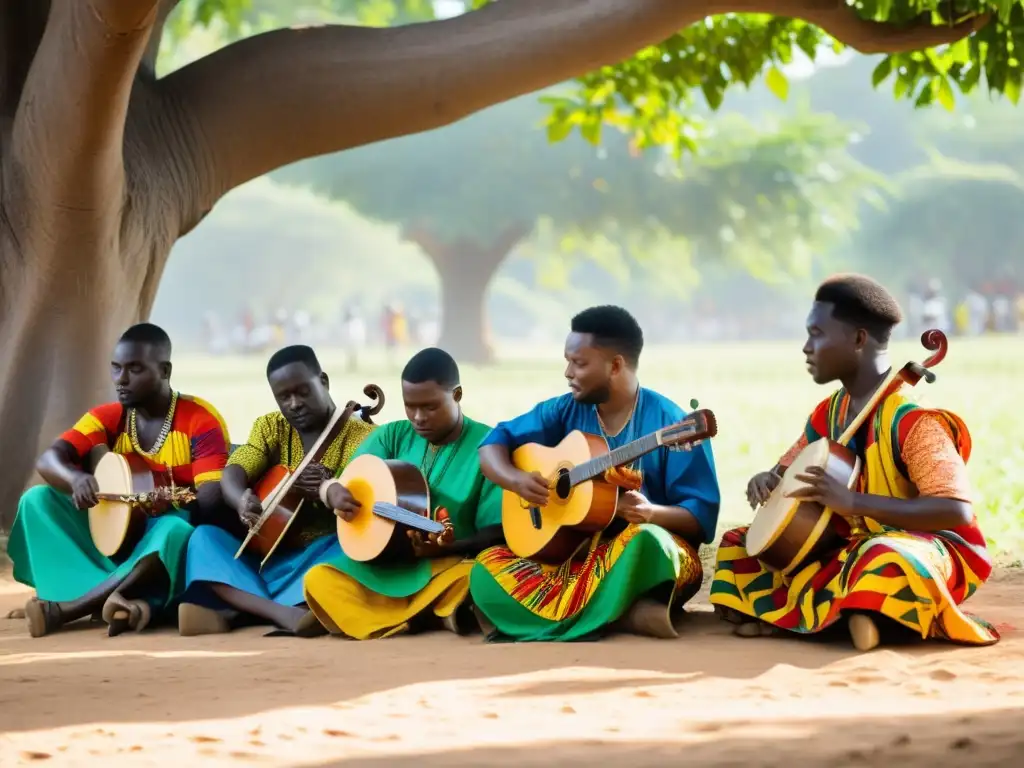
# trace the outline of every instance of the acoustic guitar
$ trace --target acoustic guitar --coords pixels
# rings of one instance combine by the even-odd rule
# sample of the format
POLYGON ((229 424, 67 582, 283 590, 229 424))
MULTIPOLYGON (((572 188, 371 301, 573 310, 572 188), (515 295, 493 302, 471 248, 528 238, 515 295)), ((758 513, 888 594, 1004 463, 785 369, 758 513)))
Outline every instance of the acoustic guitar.
POLYGON ((190 488, 173 486, 162 473, 155 473, 141 456, 134 454, 120 454, 106 451, 98 460, 93 471, 99 490, 97 494, 98 503, 88 511, 88 523, 92 541, 101 554, 117 562, 123 561, 134 549, 144 535, 148 518, 193 501, 196 495, 190 488))
POLYGON ((507 545, 517 556, 554 564, 564 563, 578 552, 582 544, 607 527, 614 520, 620 487, 607 479, 606 474, 662 447, 678 450, 717 435, 717 419, 710 410, 702 409, 693 412, 680 422, 663 428, 611 451, 604 437, 576 430, 570 433, 554 448, 532 443, 522 445, 512 453, 512 464, 525 472, 538 472, 547 479, 552 492, 545 507, 528 506, 515 492, 504 490, 502 500, 502 524, 507 545))
POLYGON ((259 518, 249 531, 235 554, 237 560, 245 551, 259 558, 261 569, 279 547, 292 548, 298 545, 292 533, 292 525, 306 502, 305 497, 293 488, 295 481, 311 463, 320 463, 334 441, 341 433, 345 425, 354 412, 359 411, 364 421, 372 423, 370 416, 378 414, 384 403, 384 393, 378 385, 370 384, 364 388, 363 393, 376 402, 371 406, 362 406, 350 400, 344 409, 336 409, 330 420, 309 451, 293 472, 281 464, 273 466, 258 479, 253 489, 261 501, 262 511, 259 518))
POLYGON ((948 340, 940 330, 932 329, 922 334, 921 343, 928 350, 935 353, 922 364, 910 361, 901 369, 890 374, 837 440, 823 438, 810 443, 797 455, 768 499, 757 511, 746 535, 746 550, 769 569, 787 575, 796 571, 807 562, 841 546, 849 534, 849 523, 835 516, 831 510, 814 501, 788 498, 788 494, 805 485, 794 477, 812 466, 822 468, 827 475, 852 490, 859 482, 862 470, 862 460, 847 446, 863 424, 886 398, 905 385, 914 386, 923 379, 930 384, 937 378, 930 369, 942 361, 948 350, 948 340))
POLYGON ((340 481, 361 505, 352 520, 346 521, 339 518, 337 522, 337 533, 340 546, 348 557, 359 562, 400 562, 412 559, 414 554, 407 532, 412 529, 428 534, 444 535, 447 529, 443 522, 431 519, 430 495, 426 479, 415 465, 404 461, 385 460, 367 453, 352 460, 339 477, 340 481))

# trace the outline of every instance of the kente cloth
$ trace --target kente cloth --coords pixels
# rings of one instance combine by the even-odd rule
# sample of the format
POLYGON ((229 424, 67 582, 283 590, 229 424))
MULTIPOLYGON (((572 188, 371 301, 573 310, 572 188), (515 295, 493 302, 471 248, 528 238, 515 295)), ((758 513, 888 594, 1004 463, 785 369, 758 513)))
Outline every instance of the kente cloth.
MULTIPOLYGON (((156 553, 167 571, 170 586, 142 595, 158 608, 174 602, 184 584, 184 552, 192 529, 187 511, 180 510, 149 519, 143 539, 123 562, 116 563, 100 554, 93 543, 88 526, 88 512, 77 510, 68 496, 44 485, 29 489, 21 499, 8 546, 16 580, 34 588, 40 600, 74 601, 114 576, 124 578, 144 556, 156 553)), ((220 478, 227 459, 229 436, 221 416, 213 406, 197 397, 179 394, 167 439, 155 455, 139 454, 152 470, 169 474, 176 485, 194 488, 220 478)), ((120 455, 135 453, 128 431, 128 410, 116 402, 92 409, 59 438, 71 446, 80 462, 95 447, 104 445, 120 455)))
MULTIPOLYGON (((665 597, 667 611, 679 607, 698 591, 704 575, 695 547, 657 525, 644 524, 612 527, 603 541, 594 542, 583 561, 577 559, 560 565, 548 565, 515 556, 507 547, 499 546, 481 552, 471 573, 470 592, 475 605, 504 637, 520 641, 575 640, 591 636, 618 619, 641 597, 665 597)), ((641 387, 634 412, 624 428, 613 438, 604 434, 595 406, 579 404, 569 395, 545 401, 523 416, 498 424, 483 443, 503 445, 511 451, 529 442, 553 446, 574 430, 605 436, 611 450, 686 418, 686 413, 670 400, 651 390, 641 387)), ((634 463, 642 478, 641 493, 654 504, 684 507, 699 521, 705 542, 712 540, 717 524, 720 498, 711 443, 706 440, 691 451, 674 451, 661 447, 634 463)))
MULTIPOLYGON (((294 471, 303 460, 305 453, 300 434, 288 422, 282 413, 278 411, 256 418, 247 442, 233 451, 227 463, 243 467, 250 483, 254 483, 273 466, 280 464, 294 471)), ((334 474, 339 473, 353 456, 362 441, 373 432, 376 426, 363 421, 356 412, 348 420, 337 437, 333 440, 320 462, 334 474)), ((310 542, 336 530, 334 513, 317 502, 304 505, 295 523, 297 537, 303 541, 310 542)))
MULTIPOLYGON (((846 545, 807 564, 787 578, 769 570, 745 550, 746 527, 726 532, 721 541, 710 597, 712 603, 796 633, 817 633, 835 624, 845 613, 861 611, 880 614, 926 638, 935 638, 968 645, 988 645, 997 642, 1000 636, 990 624, 961 610, 961 606, 990 576, 993 566, 977 519, 947 531, 925 532, 897 529, 867 517, 852 519, 846 545)), ((971 453, 971 437, 964 421, 947 410, 923 408, 897 392, 886 398, 849 446, 861 456, 864 463, 858 489, 862 493, 907 499, 922 495, 971 500, 965 465, 971 453)), ((786 467, 804 445, 822 438, 838 439, 848 421, 849 396, 841 389, 814 409, 803 435, 779 463, 786 467)))
MULTIPOLYGON (((333 632, 357 639, 385 637, 405 630, 413 619, 427 611, 442 619, 452 613, 466 600, 472 559, 457 556, 420 560, 410 563, 379 564, 353 561, 343 553, 307 572, 304 582, 306 601, 325 627, 333 632)), ((477 448, 491 428, 464 416, 462 431, 454 442, 436 447, 417 434, 407 420, 380 426, 358 449, 355 455, 370 454, 386 460, 406 461, 418 467, 427 480, 434 520, 445 514, 453 525, 456 542, 473 536, 482 529, 501 524, 501 490, 481 475, 477 448)))

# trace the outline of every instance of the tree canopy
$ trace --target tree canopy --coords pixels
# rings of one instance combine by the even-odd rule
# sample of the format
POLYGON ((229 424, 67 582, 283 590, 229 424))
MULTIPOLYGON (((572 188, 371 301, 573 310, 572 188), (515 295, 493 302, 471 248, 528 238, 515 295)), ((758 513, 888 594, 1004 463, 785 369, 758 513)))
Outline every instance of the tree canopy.
MULTIPOLYGON (((712 110, 719 108, 727 91, 762 80, 776 96, 785 100, 790 87, 783 69, 804 57, 814 62, 825 52, 839 54, 847 50, 884 54, 871 75, 873 86, 889 85, 894 97, 921 107, 937 104, 952 111, 960 94, 987 92, 1002 95, 1015 105, 1019 100, 1024 69, 1018 53, 1024 37, 1024 0, 855 0, 851 4, 797 0, 706 0, 695 5, 693 22, 662 42, 645 48, 625 61, 601 66, 576 80, 576 89, 548 99, 550 137, 556 140, 575 130, 594 143, 600 142, 603 127, 610 124, 631 134, 638 146, 663 145, 678 153, 695 149, 704 126, 692 108, 698 93, 712 110)), ((315 0, 289 4, 267 0, 184 0, 178 10, 177 30, 221 19, 234 31, 259 29, 259 23, 351 19, 371 25, 417 22, 487 5, 491 0, 315 0)))

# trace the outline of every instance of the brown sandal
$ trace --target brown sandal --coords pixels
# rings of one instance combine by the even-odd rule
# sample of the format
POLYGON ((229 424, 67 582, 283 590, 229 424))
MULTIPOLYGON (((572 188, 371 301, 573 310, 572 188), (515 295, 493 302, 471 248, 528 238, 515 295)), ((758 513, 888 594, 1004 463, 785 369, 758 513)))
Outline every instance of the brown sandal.
POLYGON ((62 628, 63 624, 63 618, 59 605, 51 601, 42 601, 37 598, 31 598, 24 607, 24 613, 27 623, 30 636, 38 638, 54 632, 62 628))
POLYGON ((127 600, 115 592, 107 600, 104 604, 101 613, 102 619, 108 624, 108 637, 115 637, 130 629, 139 633, 147 627, 151 619, 151 609, 147 601, 141 600, 127 600))

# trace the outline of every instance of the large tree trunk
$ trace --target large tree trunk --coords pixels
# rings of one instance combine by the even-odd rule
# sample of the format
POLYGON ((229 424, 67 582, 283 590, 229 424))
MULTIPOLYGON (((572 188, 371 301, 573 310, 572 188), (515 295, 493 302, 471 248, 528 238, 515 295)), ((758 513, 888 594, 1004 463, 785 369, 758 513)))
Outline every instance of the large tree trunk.
MULTIPOLYGON (((0 0, 0 329, 0 454, 5 462, 0 478, 0 519, 9 522, 38 450, 87 409, 110 395, 106 371, 111 344, 126 325, 148 315, 166 259, 175 240, 196 225, 221 196, 245 181, 304 158, 445 125, 486 107, 614 63, 712 14, 734 11, 763 12, 804 18, 860 50, 899 52, 957 40, 974 30, 974 20, 954 27, 932 27, 927 17, 902 29, 860 20, 844 4, 814 0, 503 0, 459 18, 389 30, 336 27, 282 30, 236 43, 157 82, 152 71, 163 23, 178 0, 0 0)), ((471 261, 482 272, 463 287, 482 302, 483 290, 500 259, 489 251, 471 261)), ((450 311, 451 335, 470 327, 450 311)), ((463 270, 449 265, 438 270, 451 278, 463 270)), ((469 305, 448 290, 452 308, 469 305)))
POLYGON ((433 233, 428 224, 409 225, 404 232, 405 238, 417 244, 431 260, 439 276, 441 299, 441 327, 438 345, 462 362, 484 364, 492 362, 494 357, 486 308, 486 294, 492 278, 514 247, 530 233, 531 227, 524 223, 509 224, 500 234, 485 242, 469 238, 446 239, 433 233))

